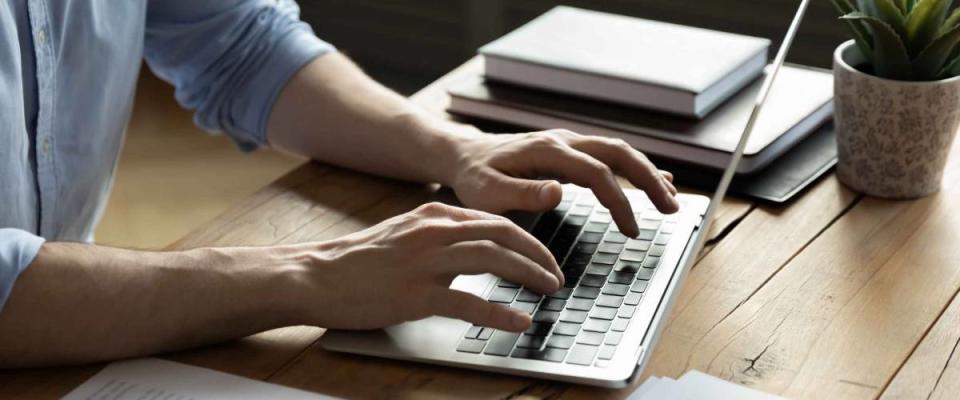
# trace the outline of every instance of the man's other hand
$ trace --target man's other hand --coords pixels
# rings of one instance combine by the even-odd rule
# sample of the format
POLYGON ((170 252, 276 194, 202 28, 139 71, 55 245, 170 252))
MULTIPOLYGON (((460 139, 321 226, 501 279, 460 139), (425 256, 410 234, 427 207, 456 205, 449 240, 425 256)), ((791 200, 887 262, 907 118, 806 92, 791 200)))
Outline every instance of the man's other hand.
POLYGON ((437 315, 460 319, 479 325, 513 331, 522 331, 528 328, 532 318, 525 312, 489 302, 471 294, 449 288, 456 276, 491 273, 544 294, 555 292, 563 285, 563 275, 549 251, 533 237, 508 219, 484 212, 431 203, 360 232, 318 245, 299 245, 291 246, 304 269, 300 295, 299 314, 305 318, 302 323, 342 329, 374 329, 437 315))
POLYGON ((622 140, 580 135, 563 129, 526 134, 496 135, 481 135, 463 139, 458 145, 458 164, 448 184, 453 188, 461 202, 468 207, 493 213, 500 213, 511 210, 544 211, 557 206, 562 196, 560 182, 567 182, 591 189, 601 203, 610 210, 613 218, 624 234, 635 237, 639 232, 631 207, 615 177, 620 175, 645 192, 660 211, 668 214, 678 211, 677 190, 672 183, 673 177, 669 172, 659 170, 641 153, 635 150, 622 140))

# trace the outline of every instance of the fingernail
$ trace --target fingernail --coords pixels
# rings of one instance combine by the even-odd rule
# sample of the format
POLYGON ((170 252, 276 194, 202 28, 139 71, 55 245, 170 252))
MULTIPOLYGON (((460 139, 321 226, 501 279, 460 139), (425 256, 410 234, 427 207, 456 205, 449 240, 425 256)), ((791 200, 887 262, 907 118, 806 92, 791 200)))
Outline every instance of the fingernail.
POLYGON ((524 313, 515 312, 514 311, 511 324, 518 329, 523 329, 529 324, 530 316, 524 313))

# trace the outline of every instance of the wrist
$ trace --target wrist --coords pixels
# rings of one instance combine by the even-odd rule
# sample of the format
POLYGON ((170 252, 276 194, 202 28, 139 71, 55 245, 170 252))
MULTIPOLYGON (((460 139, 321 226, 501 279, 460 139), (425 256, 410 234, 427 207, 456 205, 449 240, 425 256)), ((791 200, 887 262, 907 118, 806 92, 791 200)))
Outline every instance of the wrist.
POLYGON ((219 268, 223 273, 221 279, 240 289, 239 301, 248 305, 245 309, 250 313, 250 317, 258 319, 265 329, 270 329, 303 324, 303 315, 301 311, 302 295, 306 272, 305 266, 297 260, 298 253, 290 246, 274 246, 272 247, 242 247, 203 249, 197 250, 203 253, 202 258, 208 263, 223 266, 219 268))
POLYGON ((469 167, 470 144, 485 134, 472 126, 459 124, 445 120, 443 125, 436 132, 437 142, 432 148, 436 149, 433 159, 436 160, 432 169, 433 176, 432 181, 447 187, 454 187, 458 177, 464 169, 469 167))

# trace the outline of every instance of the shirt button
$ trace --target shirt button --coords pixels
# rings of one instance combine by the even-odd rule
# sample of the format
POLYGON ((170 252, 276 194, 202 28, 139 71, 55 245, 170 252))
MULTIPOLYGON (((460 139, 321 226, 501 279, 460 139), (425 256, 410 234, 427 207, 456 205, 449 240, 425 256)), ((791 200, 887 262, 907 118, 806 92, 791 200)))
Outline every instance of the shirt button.
POLYGON ((46 155, 50 152, 51 143, 49 138, 45 138, 43 142, 42 148, 42 152, 46 155))
POLYGON ((44 44, 46 40, 46 35, 45 30, 39 30, 37 34, 37 40, 38 44, 44 44))

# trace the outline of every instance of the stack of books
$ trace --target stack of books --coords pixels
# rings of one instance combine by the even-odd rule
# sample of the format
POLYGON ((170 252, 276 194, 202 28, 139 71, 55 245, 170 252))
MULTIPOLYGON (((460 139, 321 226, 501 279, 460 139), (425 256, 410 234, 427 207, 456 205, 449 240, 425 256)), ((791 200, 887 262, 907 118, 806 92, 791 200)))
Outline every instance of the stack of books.
MULTIPOLYGON (((752 109, 767 65, 770 41, 765 39, 567 7, 558 7, 479 50, 485 61, 484 75, 472 77, 449 87, 452 113, 536 130, 562 128, 580 133, 620 138, 651 156, 715 171, 726 168, 752 109)), ((792 64, 783 68, 772 90, 770 100, 759 119, 737 173, 745 175, 760 173, 832 119, 833 107, 833 84, 831 72, 792 64)))

